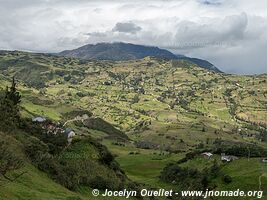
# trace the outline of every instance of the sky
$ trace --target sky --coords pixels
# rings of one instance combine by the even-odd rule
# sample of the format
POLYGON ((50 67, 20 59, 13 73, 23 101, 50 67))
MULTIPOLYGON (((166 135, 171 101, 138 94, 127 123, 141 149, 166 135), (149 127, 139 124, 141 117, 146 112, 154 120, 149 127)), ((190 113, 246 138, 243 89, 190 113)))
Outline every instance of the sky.
POLYGON ((239 74, 254 74, 267 73, 267 0, 261 0, 145 0, 69 0, 0 0, 0 49, 11 50, 19 50, 39 52, 49 52, 53 53, 76 48, 86 44, 93 44, 101 42, 126 42, 154 46, 167 49, 174 53, 208 60, 224 72, 239 74))

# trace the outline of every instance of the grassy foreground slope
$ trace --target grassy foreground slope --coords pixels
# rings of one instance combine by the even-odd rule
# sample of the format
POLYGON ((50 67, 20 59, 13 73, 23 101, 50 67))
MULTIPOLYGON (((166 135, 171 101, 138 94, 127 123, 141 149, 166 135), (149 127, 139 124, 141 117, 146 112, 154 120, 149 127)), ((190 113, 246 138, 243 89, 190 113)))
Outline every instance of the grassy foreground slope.
MULTIPOLYGON (((6 200, 29 200, 38 199, 43 200, 47 199, 56 200, 62 199, 63 200, 74 200, 91 199, 95 199, 91 194, 91 190, 88 186, 86 190, 81 188, 75 191, 71 191, 63 186, 57 183, 53 180, 49 174, 43 172, 34 165, 27 157, 24 153, 24 146, 20 141, 24 140, 25 141, 28 139, 23 136, 17 135, 12 134, 0 133, 1 139, 1 145, 3 141, 8 142, 9 148, 11 148, 13 154, 18 156, 19 159, 23 162, 23 166, 21 168, 14 171, 11 171, 6 175, 12 180, 20 174, 23 173, 23 175, 18 177, 15 181, 11 181, 1 176, 0 179, 0 189, 1 199, 6 200), (16 137, 17 139, 13 138, 16 137)), ((88 151, 82 152, 89 155, 88 151)), ((103 166, 99 165, 98 168, 104 168, 103 166)), ((107 199, 103 197, 99 197, 99 199, 107 199)), ((100 171, 99 169, 99 173, 104 173, 100 171)), ((72 150, 72 156, 74 153, 72 150)), ((76 162, 80 162, 77 159, 76 162)))
POLYGON ((27 173, 15 182, 1 181, 2 185, 0 189, 1 199, 15 199, 13 200, 19 199, 19 200, 41 199, 46 200, 44 199, 88 199, 84 197, 82 198, 82 196, 68 190, 67 189, 51 180, 46 174, 38 170, 30 165, 22 169, 28 171, 27 173))

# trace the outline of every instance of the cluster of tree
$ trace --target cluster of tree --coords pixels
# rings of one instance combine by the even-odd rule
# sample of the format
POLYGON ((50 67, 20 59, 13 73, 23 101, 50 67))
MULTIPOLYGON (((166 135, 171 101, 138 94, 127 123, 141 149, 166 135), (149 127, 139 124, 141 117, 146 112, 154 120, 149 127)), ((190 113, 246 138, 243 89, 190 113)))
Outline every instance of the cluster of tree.
POLYGON ((160 178, 163 181, 168 183, 172 183, 179 186, 180 189, 184 189, 185 190, 191 188, 189 189, 196 190, 204 190, 210 187, 209 186, 209 185, 211 177, 216 177, 219 171, 219 165, 215 163, 210 169, 206 169, 202 171, 200 171, 196 169, 185 167, 181 167, 177 164, 172 163, 165 167, 161 173, 160 178))
POLYGON ((138 122, 133 129, 135 133, 136 132, 141 132, 145 130, 148 130, 150 125, 151 125, 151 121, 149 120, 142 120, 138 122))
POLYGON ((138 94, 134 95, 134 96, 131 103, 134 104, 139 102, 140 100, 140 98, 138 94))
POLYGON ((263 142, 267 142, 267 129, 262 129, 260 132, 259 137, 258 135, 258 139, 262 141, 263 142))
POLYGON ((215 159, 213 163, 210 168, 205 168, 202 170, 195 169, 186 167, 182 167, 177 163, 172 163, 166 166, 161 173, 160 178, 162 181, 176 185, 177 185, 180 190, 200 190, 205 191, 203 190, 209 189, 210 190, 215 188, 216 186, 213 180, 219 177, 221 177, 224 183, 228 184, 232 182, 232 177, 221 172, 221 167, 215 159))
POLYGON ((112 145, 120 146, 125 147, 125 143, 117 142, 112 142, 112 145))
POLYGON ((248 118, 246 118, 236 115, 236 119, 240 120, 241 121, 245 122, 249 124, 248 127, 250 124, 250 127, 254 126, 254 128, 249 128, 251 129, 255 129, 253 130, 257 129, 260 129, 260 127, 263 128, 267 128, 267 124, 266 122, 262 122, 252 121, 248 118))
MULTIPOLYGON (((27 140, 23 137, 24 138, 22 142, 26 155, 35 163, 43 162, 45 158, 50 158, 54 155, 57 154, 63 150, 67 144, 67 137, 63 134, 53 135, 55 134, 48 134, 39 124, 33 123, 31 119, 25 119, 20 116, 20 108, 21 96, 17 90, 16 85, 15 79, 13 77, 11 88, 7 87, 5 92, 2 93, 0 100, 0 131, 6 134, 10 134, 11 139, 17 132, 27 135, 27 140)), ((12 149, 12 145, 8 145, 5 141, 1 141, 0 144, 0 174, 5 177, 7 172, 15 170, 21 168, 23 165, 23 160, 17 154, 15 149, 12 149)))
POLYGON ((229 113, 233 116, 237 115, 236 114, 237 106, 238 106, 234 99, 233 97, 232 99, 232 92, 234 89, 227 88, 224 93, 224 96, 227 97, 230 104, 230 109, 229 113))
MULTIPOLYGON (((23 122, 20 128, 22 131, 26 133, 30 136, 32 136, 36 138, 48 146, 48 152, 53 155, 56 155, 60 153, 67 145, 67 137, 64 133, 58 132, 57 133, 57 134, 52 133, 48 133, 46 129, 41 126, 40 124, 34 123, 33 123, 31 119, 22 119, 23 122)), ((47 121, 48 122, 43 122, 46 123, 51 124, 51 122, 47 121)))
POLYGON ((137 148, 144 149, 158 149, 158 147, 159 145, 153 143, 148 141, 137 141, 136 143, 135 141, 135 145, 137 148))
POLYGON ((213 152, 218 154, 225 153, 229 155, 232 155, 242 157, 263 157, 267 156, 267 149, 262 147, 255 144, 241 143, 236 143, 219 140, 215 140, 214 144, 215 146, 213 152))
MULTIPOLYGON (((45 143, 41 141, 35 137, 31 137, 25 145, 25 150, 26 154, 35 166, 46 173, 54 180, 65 187, 69 189, 74 190, 81 186, 88 186, 93 188, 104 189, 112 189, 114 190, 119 189, 120 185, 126 181, 126 177, 123 171, 120 170, 118 163, 114 160, 114 156, 101 144, 89 138, 82 141, 80 140, 73 141, 73 145, 85 145, 85 143, 93 145, 99 152, 97 157, 93 158, 89 155, 82 154, 78 157, 71 158, 62 156, 62 154, 55 155, 50 153, 50 147, 45 143), (111 173, 110 177, 108 177, 92 174, 92 171, 96 171, 98 165, 95 163, 98 162, 109 168, 111 173)), ((67 148, 65 153, 72 152, 72 148, 67 148)))

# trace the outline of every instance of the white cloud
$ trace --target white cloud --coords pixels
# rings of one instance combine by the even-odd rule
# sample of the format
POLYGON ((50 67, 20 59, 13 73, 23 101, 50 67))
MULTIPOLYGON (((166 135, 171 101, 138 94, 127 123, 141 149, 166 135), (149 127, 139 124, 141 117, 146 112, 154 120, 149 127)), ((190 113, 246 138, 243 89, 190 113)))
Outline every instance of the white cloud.
POLYGON ((121 41, 164 47, 181 54, 208 59, 223 70, 228 72, 243 73, 258 73, 267 72, 265 51, 267 42, 267 15, 266 11, 267 2, 263 0, 254 1, 246 0, 159 0, 137 1, 117 0, 113 1, 101 0, 96 1, 90 0, 79 0, 75 1, 69 0, 0 0, 0 49, 8 49, 29 50, 45 52, 55 52, 67 49, 71 49, 89 43, 121 41))

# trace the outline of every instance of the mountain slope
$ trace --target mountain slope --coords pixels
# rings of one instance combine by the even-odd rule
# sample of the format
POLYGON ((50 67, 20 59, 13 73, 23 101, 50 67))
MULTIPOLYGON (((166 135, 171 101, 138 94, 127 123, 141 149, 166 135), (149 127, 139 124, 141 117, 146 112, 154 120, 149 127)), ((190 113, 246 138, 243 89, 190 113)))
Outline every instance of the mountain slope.
POLYGON ((157 47, 150 47, 141 45, 137 45, 126 43, 99 43, 95 45, 90 44, 83 46, 77 49, 64 51, 58 54, 61 55, 81 58, 84 59, 89 59, 112 60, 126 60, 141 59, 147 56, 153 56, 161 58, 172 59, 176 59, 176 56, 170 52, 166 50, 160 49, 157 47))
POLYGON ((197 65, 202 68, 212 70, 217 72, 221 72, 218 68, 211 63, 209 61, 197 58, 193 58, 184 56, 179 56, 179 60, 186 60, 191 62, 197 65))
POLYGON ((194 58, 187 57, 183 55, 176 55, 167 50, 149 46, 131 44, 129 43, 123 43, 99 43, 95 45, 89 44, 78 48, 73 50, 68 50, 58 53, 62 56, 73 57, 84 59, 110 60, 117 61, 122 61, 138 59, 142 59, 148 56, 166 59, 181 60, 186 60, 191 62, 203 68, 215 71, 220 72, 214 65, 207 61, 202 59, 194 58))

